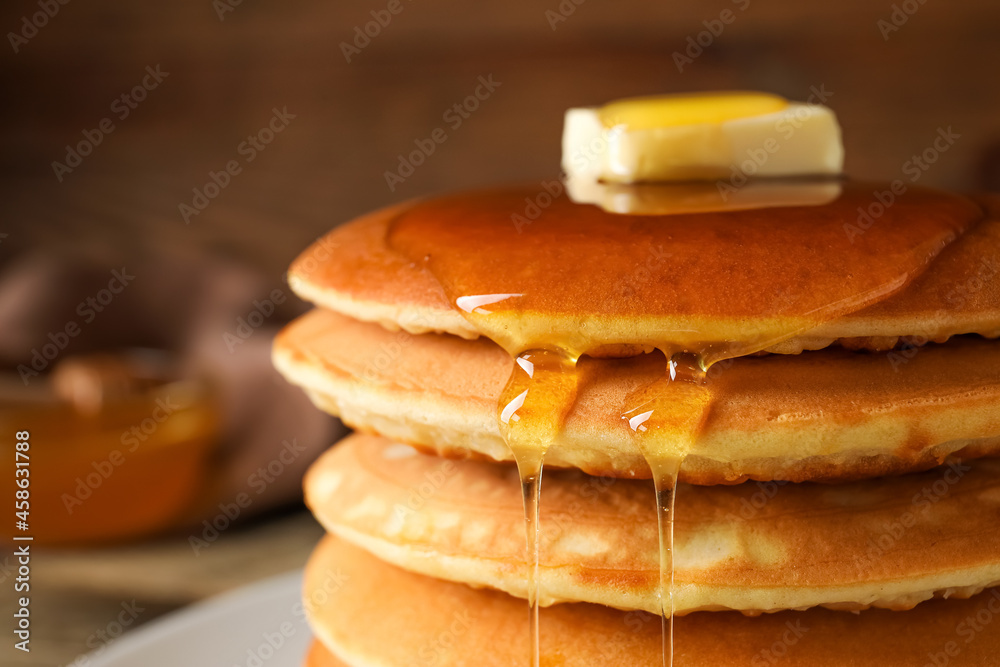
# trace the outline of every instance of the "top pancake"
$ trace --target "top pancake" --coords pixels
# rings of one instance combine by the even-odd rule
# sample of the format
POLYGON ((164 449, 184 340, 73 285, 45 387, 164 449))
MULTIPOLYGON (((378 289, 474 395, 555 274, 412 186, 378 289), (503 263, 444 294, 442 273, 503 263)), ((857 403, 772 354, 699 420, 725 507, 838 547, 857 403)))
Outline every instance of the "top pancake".
POLYGON ((526 203, 538 197, 538 188, 511 188, 413 202, 378 211, 334 230, 302 254, 290 268, 289 283, 302 298, 358 319, 412 332, 443 331, 471 339, 484 334, 510 351, 558 347, 597 356, 629 355, 654 348, 702 352, 710 361, 762 350, 791 353, 824 347, 838 340, 850 347, 885 349, 904 336, 940 341, 959 333, 1000 334, 1000 279, 997 275, 1000 224, 997 199, 974 202, 961 196, 912 187, 884 207, 872 196, 889 188, 887 184, 846 184, 840 197, 825 205, 659 216, 615 215, 558 195, 527 224, 521 224, 526 203))

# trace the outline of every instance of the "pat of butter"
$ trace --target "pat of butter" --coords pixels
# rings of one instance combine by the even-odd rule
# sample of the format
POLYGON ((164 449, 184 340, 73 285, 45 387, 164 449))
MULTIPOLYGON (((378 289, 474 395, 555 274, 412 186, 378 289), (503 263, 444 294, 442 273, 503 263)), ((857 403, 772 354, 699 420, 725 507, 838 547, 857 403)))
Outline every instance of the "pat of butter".
POLYGON ((705 181, 629 184, 601 182, 591 178, 567 178, 565 182, 567 192, 572 200, 578 203, 594 204, 611 213, 635 215, 663 215, 744 210, 762 208, 816 206, 828 204, 839 197, 842 189, 841 183, 835 179, 795 179, 789 180, 763 179, 749 180, 739 187, 721 188, 715 182, 705 181))
POLYGON ((777 96, 759 93, 727 93, 676 95, 621 100, 598 108, 577 108, 567 111, 563 137, 563 168, 570 177, 580 177, 620 183, 839 174, 844 166, 840 129, 832 110, 822 105, 789 102, 777 96))

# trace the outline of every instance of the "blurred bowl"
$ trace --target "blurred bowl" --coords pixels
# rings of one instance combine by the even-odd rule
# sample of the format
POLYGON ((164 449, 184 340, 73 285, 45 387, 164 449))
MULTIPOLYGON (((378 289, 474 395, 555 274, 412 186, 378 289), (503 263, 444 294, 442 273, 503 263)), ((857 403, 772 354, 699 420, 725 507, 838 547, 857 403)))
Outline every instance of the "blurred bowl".
POLYGON ((12 505, 15 497, 13 445, 17 431, 29 431, 30 513, 28 530, 20 532, 43 544, 83 544, 131 539, 166 530, 185 521, 206 482, 212 451, 219 434, 219 411, 216 398, 207 382, 190 379, 149 384, 134 391, 103 398, 99 403, 79 404, 59 395, 51 381, 27 391, 17 376, 0 380, 0 438, 10 444, 0 485, 3 501, 12 505))

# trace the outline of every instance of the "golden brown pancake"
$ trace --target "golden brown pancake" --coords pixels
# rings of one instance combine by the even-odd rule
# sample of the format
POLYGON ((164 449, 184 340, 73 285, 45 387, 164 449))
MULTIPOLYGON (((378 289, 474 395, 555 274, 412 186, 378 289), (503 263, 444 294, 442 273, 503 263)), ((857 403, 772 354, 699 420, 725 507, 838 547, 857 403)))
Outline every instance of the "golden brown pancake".
POLYGON ((302 667, 349 667, 340 661, 323 646, 321 642, 314 640, 311 644, 302 667))
MULTIPOLYGON (((841 485, 756 483, 718 487, 678 487, 674 536, 675 613, 728 609, 754 613, 819 606, 855 610, 873 606, 905 610, 938 594, 963 598, 1000 583, 1000 460, 988 459, 910 475, 841 485)), ((525 542, 519 479, 515 467, 480 462, 443 460, 375 436, 353 435, 325 454, 306 475, 306 502, 327 530, 406 570, 526 597, 525 542)), ((659 561, 654 497, 651 482, 589 477, 576 471, 547 471, 542 487, 540 601, 545 606, 560 602, 591 602, 626 610, 639 609, 658 614, 659 561)))
MULTIPOLYGON (((750 478, 760 480, 848 480, 930 468, 952 458, 967 459, 1000 452, 1000 345, 974 337, 964 337, 916 350, 908 358, 831 349, 790 356, 776 355, 742 358, 717 365, 710 372, 708 385, 716 397, 704 422, 696 451, 686 459, 680 479, 695 484, 735 483, 750 478)), ((501 438, 497 421, 497 402, 514 362, 504 350, 486 339, 467 341, 451 335, 397 333, 319 309, 300 318, 279 334, 274 347, 274 363, 289 380, 304 387, 319 407, 343 418, 349 425, 450 457, 476 455, 496 460, 511 460, 510 450, 501 438)), ((581 386, 564 428, 545 459, 548 466, 574 467, 595 475, 649 478, 649 467, 621 417, 627 394, 663 375, 664 358, 656 353, 621 360, 583 358, 580 362, 581 386)))
POLYGON ((657 347, 686 348, 719 358, 763 349, 788 353, 821 348, 837 340, 852 348, 888 349, 906 335, 918 343, 968 333, 1000 335, 1000 228, 996 198, 979 200, 989 211, 958 195, 913 187, 883 208, 873 196, 888 184, 847 183, 838 199, 828 205, 664 216, 615 215, 559 196, 526 225, 511 221, 538 189, 514 188, 412 202, 376 212, 334 230, 299 257, 289 271, 289 284, 301 297, 354 318, 416 333, 438 330, 473 339, 484 332, 508 349, 559 346, 599 355, 627 355, 657 347))
MULTIPOLYGON (((335 538, 325 538, 306 568, 305 590, 311 626, 328 651, 350 667, 387 667, 475 665, 483 667, 523 664, 529 653, 526 602, 498 592, 433 579, 401 570, 335 538)), ((934 600, 907 612, 872 610, 851 614, 819 609, 802 612, 789 611, 752 618, 730 612, 692 614, 675 621, 674 662, 678 667, 793 664, 799 667, 878 665, 888 667, 933 664, 994 665, 1000 650, 1000 591, 993 589, 967 600, 934 600)), ((660 665, 661 641, 659 617, 643 612, 623 612, 579 602, 541 609, 541 665, 563 667, 660 665)))
POLYGON ((662 216, 617 215, 555 195, 527 220, 520 213, 538 189, 514 188, 438 197, 378 211, 334 231, 299 257, 288 275, 293 290, 324 308, 293 323, 275 344, 275 364, 324 408, 353 425, 447 456, 494 462, 440 460, 372 436, 356 436, 321 460, 307 478, 308 503, 334 537, 321 543, 307 569, 304 601, 318 638, 336 658, 353 667, 429 664, 510 665, 528 660, 525 512, 541 453, 550 444, 541 507, 541 652, 543 665, 659 664, 661 656, 658 586, 663 581, 653 498, 668 499, 669 462, 684 458, 680 478, 699 485, 736 483, 747 479, 813 482, 678 487, 674 544, 675 664, 915 664, 942 659, 987 665, 1000 647, 1000 634, 986 628, 1000 611, 1000 591, 984 588, 1000 583, 1000 461, 958 462, 1000 452, 1000 347, 988 338, 1000 335, 1000 203, 913 187, 882 201, 885 184, 845 183, 841 195, 828 204, 662 216), (668 357, 671 377, 687 352, 710 370, 707 382, 663 382, 668 357), (580 472, 646 479, 654 465, 662 493, 654 495, 648 481, 592 478, 580 472), (507 464, 514 450, 522 475, 507 464), (850 350, 893 350, 892 356, 850 350))

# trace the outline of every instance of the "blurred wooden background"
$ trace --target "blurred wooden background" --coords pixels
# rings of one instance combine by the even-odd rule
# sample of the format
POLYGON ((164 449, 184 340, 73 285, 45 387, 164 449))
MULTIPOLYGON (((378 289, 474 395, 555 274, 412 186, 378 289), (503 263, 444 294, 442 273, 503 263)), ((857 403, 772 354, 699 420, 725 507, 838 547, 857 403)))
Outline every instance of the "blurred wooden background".
MULTIPOLYGON (((223 246, 279 274, 302 245, 341 220, 396 200, 462 187, 556 175, 564 108, 638 94, 720 88, 761 88, 804 100, 813 86, 825 88, 844 128, 848 170, 855 176, 894 178, 908 158, 931 145, 938 127, 951 126, 962 138, 927 172, 921 182, 959 188, 982 187, 996 172, 1000 142, 1000 40, 1000 3, 990 0, 804 3, 793 0, 716 0, 696 3, 595 0, 483 3, 454 0, 399 0, 401 12, 348 64, 340 46, 389 2, 262 2, 243 0, 219 17, 219 5, 237 0, 187 0, 157 4, 75 0, 65 5, 15 54, 7 38, 3 47, 0 169, 4 177, 4 225, 32 228, 7 244, 37 241, 50 223, 63 232, 49 242, 87 239, 99 228, 129 241, 223 246), (286 108, 297 117, 191 224, 185 225, 177 207, 237 154, 237 144, 266 125, 273 107, 286 108), (387 188, 383 174, 436 127, 445 127, 450 138, 393 193, 387 188), (64 158, 65 148, 110 115, 117 129, 59 184, 50 163, 64 158), (458 130, 447 129, 441 114, 474 91, 478 75, 490 75, 503 84, 458 130), (123 121, 112 116, 110 103, 141 81, 146 67, 159 65, 170 75, 123 121), (736 19, 680 74, 671 57, 728 8, 736 19), (877 21, 891 21, 894 5, 920 8, 884 40, 877 21), (574 10, 552 29, 547 11, 574 10)), ((4 2, 0 22, 4 32, 21 30, 22 18, 38 11, 37 0, 4 2)))

